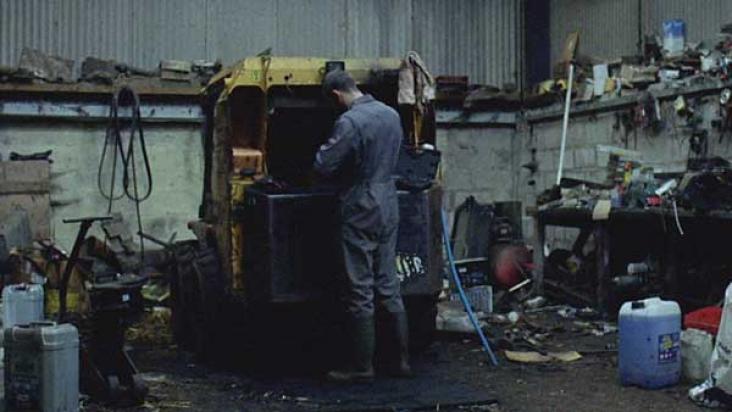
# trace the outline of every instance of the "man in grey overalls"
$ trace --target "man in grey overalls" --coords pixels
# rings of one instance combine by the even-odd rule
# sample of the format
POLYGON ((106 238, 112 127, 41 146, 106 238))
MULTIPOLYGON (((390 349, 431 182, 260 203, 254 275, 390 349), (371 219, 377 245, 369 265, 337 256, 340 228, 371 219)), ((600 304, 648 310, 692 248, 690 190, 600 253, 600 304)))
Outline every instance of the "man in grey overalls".
POLYGON ((352 364, 343 370, 330 372, 327 378, 337 381, 368 381, 374 378, 373 360, 375 334, 374 313, 375 302, 384 307, 388 321, 387 330, 397 355, 391 364, 390 373, 397 376, 409 376, 411 372, 408 362, 407 321, 397 276, 395 252, 399 219, 398 199, 393 177, 403 136, 400 117, 394 109, 361 92, 350 75, 343 71, 338 70, 327 73, 323 82, 324 93, 348 110, 337 119, 330 139, 318 151, 314 165, 315 171, 324 176, 338 176, 347 182, 341 194, 341 241, 348 286, 346 301, 350 317, 349 335, 352 346, 352 364))

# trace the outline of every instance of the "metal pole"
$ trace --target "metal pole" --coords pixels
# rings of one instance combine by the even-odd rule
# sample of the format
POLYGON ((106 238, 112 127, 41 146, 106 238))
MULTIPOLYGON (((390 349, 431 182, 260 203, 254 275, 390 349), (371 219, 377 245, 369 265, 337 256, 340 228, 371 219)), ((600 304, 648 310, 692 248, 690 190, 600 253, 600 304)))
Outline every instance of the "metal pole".
POLYGON ((571 62, 569 65, 569 71, 564 113, 563 120, 561 145, 559 162, 557 176, 556 185, 559 186, 561 182, 564 160, 566 142, 570 108, 572 88, 574 73, 574 66, 571 62))

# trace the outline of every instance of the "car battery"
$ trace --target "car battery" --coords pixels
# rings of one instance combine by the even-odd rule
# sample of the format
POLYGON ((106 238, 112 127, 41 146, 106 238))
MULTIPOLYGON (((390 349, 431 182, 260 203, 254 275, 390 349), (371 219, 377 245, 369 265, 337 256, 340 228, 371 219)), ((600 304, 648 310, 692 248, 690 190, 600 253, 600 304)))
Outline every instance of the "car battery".
POLYGON ((234 170, 234 174, 237 175, 246 174, 259 175, 263 173, 264 165, 263 155, 262 151, 254 149, 237 147, 232 149, 232 162, 234 170))

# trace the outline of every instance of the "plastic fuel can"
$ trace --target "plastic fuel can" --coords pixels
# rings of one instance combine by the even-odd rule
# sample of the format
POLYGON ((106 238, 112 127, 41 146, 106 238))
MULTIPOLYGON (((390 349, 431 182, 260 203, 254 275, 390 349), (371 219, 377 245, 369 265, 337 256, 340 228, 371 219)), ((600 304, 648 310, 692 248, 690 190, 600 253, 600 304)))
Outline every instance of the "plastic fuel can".
POLYGON ((680 335, 681 329, 681 312, 678 304, 673 301, 665 301, 658 298, 650 298, 645 300, 626 302, 622 305, 619 315, 619 373, 621 384, 626 385, 634 385, 651 389, 659 388, 675 384, 679 381, 681 373, 680 335))
POLYGON ((26 324, 44 319, 44 294, 42 285, 34 284, 15 284, 4 287, 2 292, 3 310, 2 316, 3 328, 8 328, 20 324, 26 324))
POLYGON ((20 325, 5 329, 4 334, 5 357, 4 361, 5 373, 5 401, 6 411, 24 411, 28 410, 50 412, 74 412, 79 410, 79 342, 78 331, 73 325, 67 324, 58 325, 54 322, 35 322, 28 325, 20 325))

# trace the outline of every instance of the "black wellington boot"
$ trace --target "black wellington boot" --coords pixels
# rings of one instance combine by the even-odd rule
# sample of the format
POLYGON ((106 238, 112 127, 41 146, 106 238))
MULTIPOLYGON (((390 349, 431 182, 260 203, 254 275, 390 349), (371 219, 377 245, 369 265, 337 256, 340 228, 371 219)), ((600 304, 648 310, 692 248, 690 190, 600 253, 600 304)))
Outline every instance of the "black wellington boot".
POLYGON ((374 376, 373 360, 375 340, 374 317, 370 317, 356 318, 352 319, 351 330, 351 338, 352 364, 348 369, 332 371, 327 374, 327 379, 330 381, 347 383, 352 382, 369 382, 373 380, 374 376))
POLYGON ((409 362, 408 327, 407 317, 405 312, 397 312, 393 313, 388 313, 388 328, 395 355, 390 364, 387 372, 390 376, 401 377, 412 377, 413 375, 409 362))

